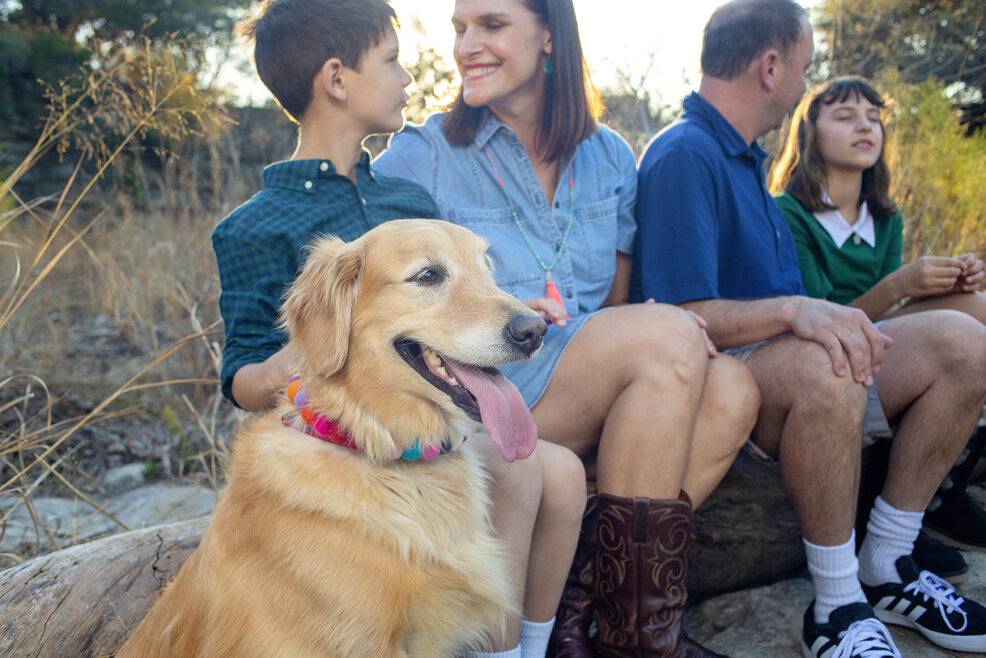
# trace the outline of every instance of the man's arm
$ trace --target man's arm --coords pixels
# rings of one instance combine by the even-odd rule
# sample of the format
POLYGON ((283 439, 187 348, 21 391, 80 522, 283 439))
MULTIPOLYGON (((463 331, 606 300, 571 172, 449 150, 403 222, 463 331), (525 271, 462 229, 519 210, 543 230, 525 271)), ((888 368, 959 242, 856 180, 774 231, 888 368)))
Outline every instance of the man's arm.
POLYGON ((892 345, 892 340, 880 332, 861 310, 807 297, 793 296, 746 301, 715 299, 695 300, 683 303, 682 307, 701 315, 708 323, 707 332, 715 344, 721 348, 738 347, 765 340, 790 332, 800 338, 821 344, 829 354, 836 375, 841 376, 851 373, 854 380, 867 385, 872 384, 872 376, 881 366, 884 349, 892 345))

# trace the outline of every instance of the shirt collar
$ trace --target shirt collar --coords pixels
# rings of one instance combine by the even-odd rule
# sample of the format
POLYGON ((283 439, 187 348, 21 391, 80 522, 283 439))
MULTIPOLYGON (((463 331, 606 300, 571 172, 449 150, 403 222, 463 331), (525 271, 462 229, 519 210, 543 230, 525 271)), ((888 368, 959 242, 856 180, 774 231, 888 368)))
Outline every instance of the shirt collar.
POLYGON ((761 165, 768 155, 755 140, 751 145, 746 143, 744 139, 716 108, 697 93, 693 91, 683 100, 683 107, 686 112, 692 115, 707 126, 719 142, 725 152, 732 157, 749 154, 761 165))
POLYGON ((483 122, 476 134, 474 142, 475 146, 480 149, 484 148, 487 144, 500 129, 510 130, 508 126, 495 116, 489 109, 484 107, 482 110, 484 114, 483 122))
MULTIPOLYGON (((328 179, 340 177, 333 162, 326 158, 282 161, 268 165, 262 172, 262 179, 265 188, 277 188, 308 193, 314 193, 318 179, 328 179)), ((370 152, 364 148, 356 167, 368 176, 370 180, 375 180, 375 175, 370 166, 370 152)))
MULTIPOLYGON (((836 245, 841 248, 850 237, 854 237, 854 243, 859 244, 861 240, 865 242, 871 247, 875 247, 875 228, 873 218, 868 209, 867 203, 863 201, 859 208, 859 216, 856 222, 850 225, 839 211, 835 209, 813 213, 817 220, 832 238, 836 245)), ((822 192, 822 200, 831 206, 833 202, 823 187, 822 192)))

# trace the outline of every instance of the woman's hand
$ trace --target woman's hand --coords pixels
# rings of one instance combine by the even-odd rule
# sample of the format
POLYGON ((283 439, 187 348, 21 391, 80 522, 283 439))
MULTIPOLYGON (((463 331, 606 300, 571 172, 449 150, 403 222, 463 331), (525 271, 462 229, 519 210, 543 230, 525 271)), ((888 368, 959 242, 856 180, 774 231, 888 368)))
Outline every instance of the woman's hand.
POLYGON ((922 297, 939 296, 956 291, 957 287, 962 284, 963 267, 964 261, 960 258, 952 258, 936 256, 923 256, 913 262, 903 266, 896 272, 899 283, 898 297, 902 299, 908 297, 922 297))
POLYGON ((984 262, 974 254, 969 253, 956 257, 962 264, 962 271, 956 281, 954 288, 954 292, 977 292, 981 287, 982 282, 986 274, 984 271, 984 262))
POLYGON ((566 326, 566 312, 563 306, 554 300, 546 298, 532 298, 523 301, 524 304, 539 314, 543 320, 550 324, 552 323, 560 327, 566 326))

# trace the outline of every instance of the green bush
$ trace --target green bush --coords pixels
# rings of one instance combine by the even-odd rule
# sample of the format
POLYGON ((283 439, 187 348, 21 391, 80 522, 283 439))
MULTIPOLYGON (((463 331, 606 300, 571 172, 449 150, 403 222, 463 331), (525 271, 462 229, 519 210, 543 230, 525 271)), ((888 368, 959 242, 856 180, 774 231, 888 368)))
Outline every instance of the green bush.
POLYGON ((925 254, 950 255, 977 251, 981 256, 986 249, 986 137, 983 131, 968 137, 959 122, 959 112, 947 96, 945 83, 931 78, 918 85, 904 83, 895 71, 882 76, 878 87, 891 98, 887 146, 892 172, 892 194, 903 212, 905 236, 904 261, 925 254))

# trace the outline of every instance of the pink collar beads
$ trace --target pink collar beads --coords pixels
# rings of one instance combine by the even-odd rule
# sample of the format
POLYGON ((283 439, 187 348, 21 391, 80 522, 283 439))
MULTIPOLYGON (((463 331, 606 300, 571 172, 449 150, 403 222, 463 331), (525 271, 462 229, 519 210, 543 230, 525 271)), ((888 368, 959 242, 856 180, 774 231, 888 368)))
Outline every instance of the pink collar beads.
MULTIPOLYGON (((282 414, 282 422, 285 426, 294 428, 318 439, 356 451, 359 450, 352 436, 335 421, 314 411, 309 402, 309 394, 297 375, 290 380, 286 390, 287 397, 298 411, 282 414)), ((444 440, 440 446, 432 444, 423 449, 417 440, 411 447, 395 454, 391 458, 412 461, 422 460, 429 461, 442 454, 447 454, 453 450, 451 443, 444 440)))

